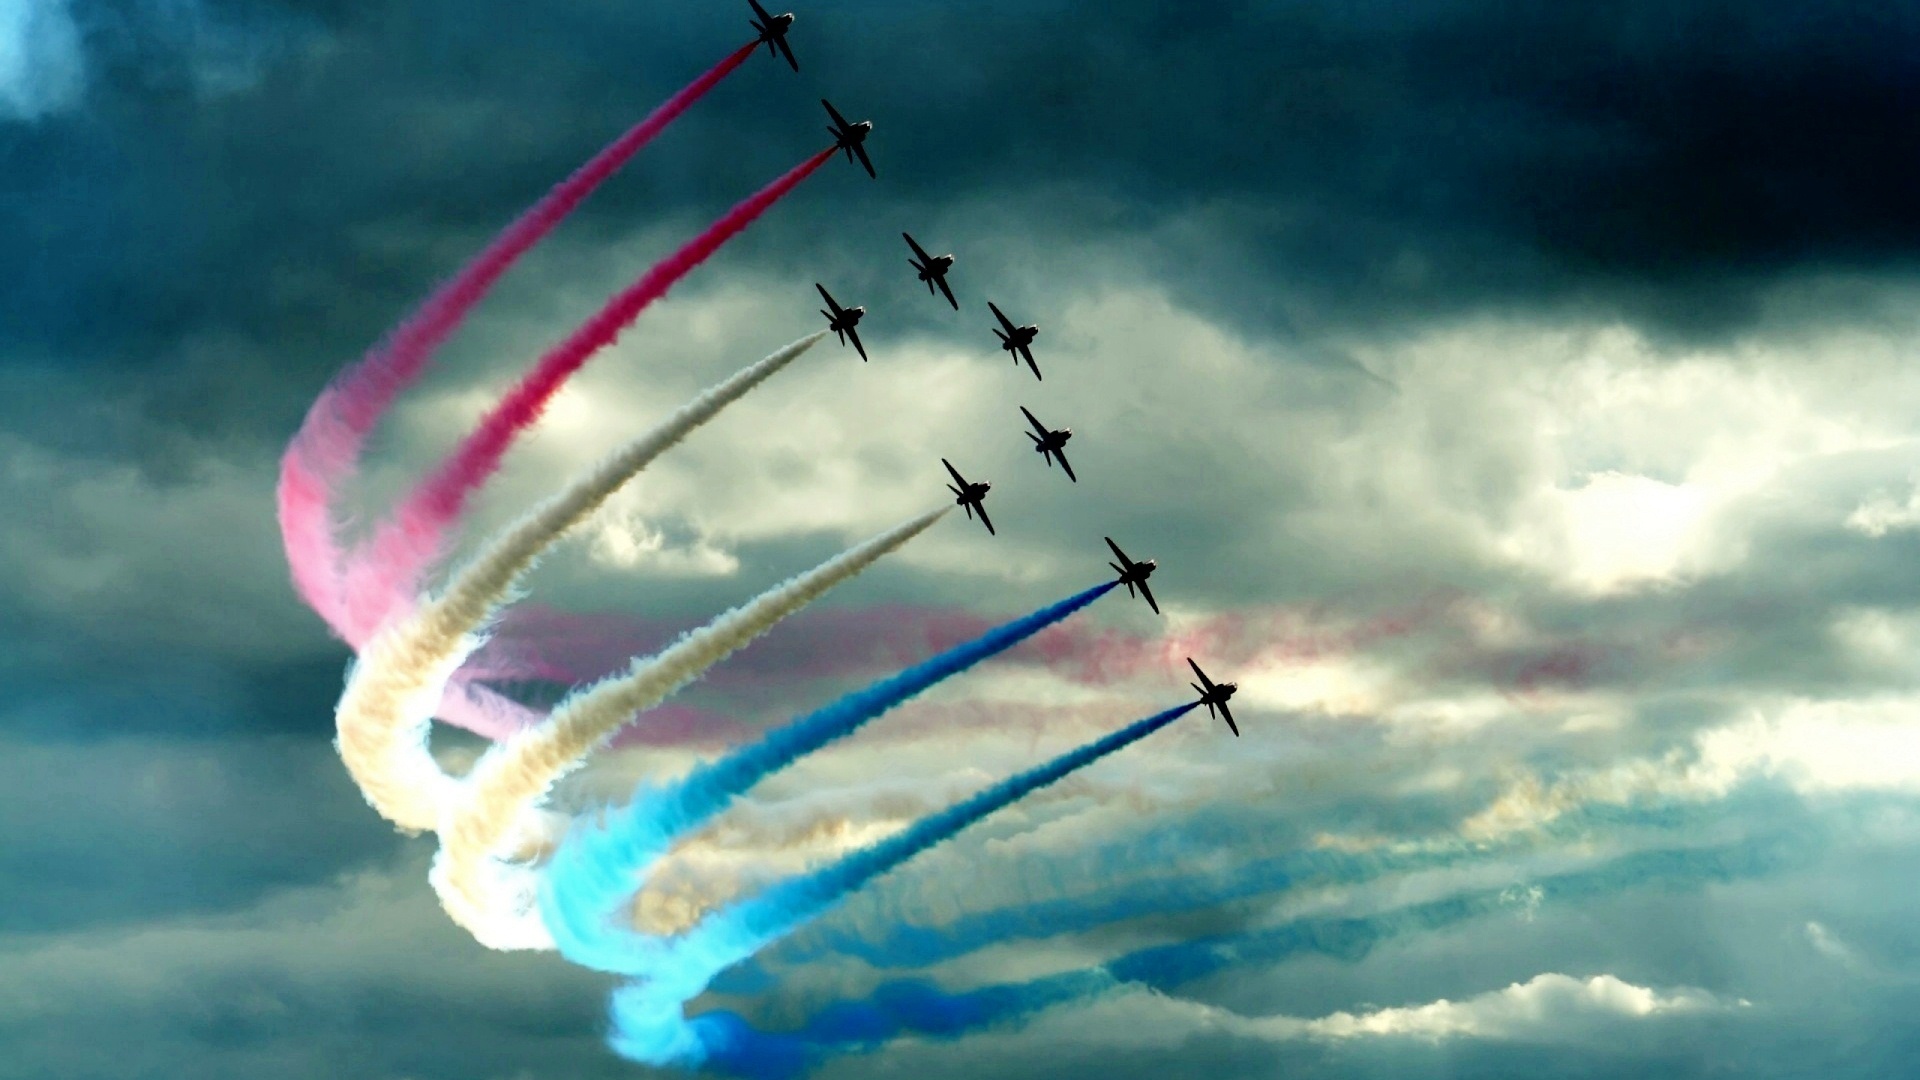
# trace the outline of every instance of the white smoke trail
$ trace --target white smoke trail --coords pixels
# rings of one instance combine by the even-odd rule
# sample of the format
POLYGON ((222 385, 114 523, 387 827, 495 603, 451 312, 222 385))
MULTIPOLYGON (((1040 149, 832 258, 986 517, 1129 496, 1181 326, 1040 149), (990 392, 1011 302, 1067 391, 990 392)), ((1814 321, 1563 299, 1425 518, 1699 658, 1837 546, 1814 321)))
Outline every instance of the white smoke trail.
MULTIPOLYGON (((450 677, 482 643, 487 622, 513 597, 515 586, 543 552, 602 505, 623 484, 729 404, 790 363, 825 335, 822 331, 795 342, 711 388, 502 533, 456 575, 440 597, 423 602, 411 616, 382 628, 361 652, 337 709, 337 746, 348 770, 371 805, 403 830, 416 832, 437 828, 457 786, 434 761, 427 746, 431 719, 450 677)), ((543 842, 552 836, 551 821, 530 817, 503 830, 503 839, 518 832, 522 842, 543 842)))
POLYGON ((496 745, 477 762, 439 826, 441 845, 430 878, 450 916, 485 944, 502 949, 552 946, 534 904, 532 871, 498 861, 520 836, 520 823, 538 808, 553 784, 571 771, 637 713, 659 703, 706 670, 842 582, 847 581, 936 522, 951 508, 943 507, 903 523, 778 586, 688 634, 652 658, 636 660, 630 673, 608 678, 563 700, 544 723, 496 745))

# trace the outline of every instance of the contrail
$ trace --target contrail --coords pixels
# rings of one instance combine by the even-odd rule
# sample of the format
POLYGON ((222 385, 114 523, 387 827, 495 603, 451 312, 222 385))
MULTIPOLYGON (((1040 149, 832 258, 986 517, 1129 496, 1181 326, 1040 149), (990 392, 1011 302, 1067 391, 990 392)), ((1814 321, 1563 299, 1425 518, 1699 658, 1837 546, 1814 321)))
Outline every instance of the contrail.
POLYGON ((518 581, 544 551, 599 507, 611 494, 653 460, 741 396, 791 362, 824 336, 823 330, 795 342, 706 391, 493 539, 454 579, 440 597, 426 602, 407 619, 388 625, 364 646, 337 709, 338 747, 348 769, 373 807, 404 830, 421 831, 437 828, 455 786, 432 759, 427 744, 430 722, 453 673, 480 644, 486 624, 510 598, 518 581))
POLYGON ((411 601, 412 593, 382 598, 372 606, 351 606, 342 592, 343 555, 337 543, 334 507, 341 485, 350 479, 369 434, 400 392, 417 380, 434 353, 515 262, 540 241, 653 138, 752 55, 757 42, 737 49, 600 151, 515 220, 476 257, 437 290, 359 362, 330 385, 314 403, 283 458, 277 500, 284 545, 297 592, 356 650, 369 638, 392 603, 411 601))
POLYGON ((538 940, 525 927, 539 922, 532 893, 502 886, 498 858, 509 849, 519 823, 540 804, 549 789, 642 710, 656 705, 706 670, 931 526, 952 508, 948 505, 907 521, 774 588, 683 637, 656 656, 635 661, 631 673, 606 679, 563 700, 543 723, 495 745, 477 762, 439 824, 441 845, 430 877, 451 917, 491 945, 496 940, 538 940), (516 928, 510 933, 492 934, 489 927, 516 928))
MULTIPOLYGON (((671 1047, 684 1053, 675 1063, 702 1063, 737 1074, 759 1077, 789 1076, 804 1071, 826 1053, 868 1050, 907 1034, 953 1039, 975 1031, 1021 1021, 1045 1009, 1098 996, 1132 983, 1164 991, 1239 965, 1276 963, 1308 953, 1354 963, 1386 942, 1416 933, 1438 931, 1513 907, 1510 889, 1480 889, 1364 916, 1308 918, 1242 934, 1192 939, 1136 950, 1094 967, 951 993, 924 979, 885 983, 865 999, 820 1007, 803 1027, 792 1033, 758 1033, 737 1014, 717 1010, 683 1021, 671 1047)), ((1534 883, 1543 902, 1573 902, 1649 885, 1683 887, 1755 877, 1792 865, 1819 848, 1808 837, 1785 834, 1707 848, 1686 847, 1634 853, 1591 868, 1543 878, 1534 883)), ((630 1050, 649 1051, 649 1027, 640 1027, 641 1043, 629 1044, 620 1000, 616 997, 614 1045, 622 1054, 646 1061, 630 1050)), ((658 1011, 637 1010, 633 1024, 658 1023, 658 1011)), ((627 987, 616 993, 642 998, 645 987, 627 987)))
MULTIPOLYGON (((549 864, 539 894, 546 922, 569 960, 602 970, 625 972, 632 966, 625 950, 636 937, 614 925, 613 912, 638 886, 638 875, 666 852, 674 840, 724 811, 737 796, 772 773, 848 734, 935 684, 1009 648, 1091 604, 1118 584, 1106 582, 995 629, 885 680, 873 684, 768 734, 759 742, 699 767, 673 786, 642 792, 603 829, 579 831, 568 839, 549 864)), ((627 715, 625 700, 607 710, 614 716, 627 715)))
POLYGON ((406 497, 347 568, 345 587, 349 609, 378 608, 396 596, 412 596, 424 571, 442 554, 449 529, 457 522, 472 494, 495 472, 512 441, 538 420, 559 388, 599 350, 612 343, 643 310, 832 157, 832 148, 819 152, 729 210, 720 219, 612 299, 576 331, 550 350, 432 473, 406 497))
POLYGON ((901 833, 845 857, 817 871, 783 881, 753 897, 714 914, 672 944, 640 972, 645 980, 623 986, 613 995, 611 1044, 621 1055, 647 1064, 697 1067, 710 1056, 700 1028, 685 1021, 681 1006, 706 988, 713 976, 835 905, 850 892, 1020 798, 1162 729, 1198 706, 1188 702, 1136 722, 999 783, 920 821, 901 833))

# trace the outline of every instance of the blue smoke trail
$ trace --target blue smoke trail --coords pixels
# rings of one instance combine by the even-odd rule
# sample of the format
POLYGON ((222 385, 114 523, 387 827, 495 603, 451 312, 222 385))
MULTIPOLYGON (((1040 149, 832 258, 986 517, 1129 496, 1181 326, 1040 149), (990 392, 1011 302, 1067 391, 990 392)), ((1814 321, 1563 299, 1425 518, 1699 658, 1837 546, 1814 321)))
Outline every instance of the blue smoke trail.
MULTIPOLYGON (((1527 833, 1492 842, 1451 838, 1417 847, 1357 852, 1322 848, 1290 851, 1214 872, 1183 870, 1142 880, 1124 878, 1124 871, 1140 868, 1178 868, 1192 863, 1199 839, 1181 824, 1161 825, 1149 836, 1076 854, 1063 873, 1069 879, 1094 885, 1092 891, 963 914, 936 927, 897 921, 878 927, 821 925, 784 943, 772 956, 789 965, 833 955, 850 956, 876 968, 914 968, 934 965, 990 946, 1092 930, 1135 919, 1204 909, 1302 887, 1362 884, 1392 875, 1444 869, 1535 851, 1557 840, 1585 838, 1595 827, 1676 829, 1729 817, 1752 822, 1763 808, 1753 800, 1735 796, 1712 808, 1635 808, 1592 806, 1572 811, 1527 833)), ((1198 834, 1212 844, 1244 843, 1244 835, 1208 824, 1198 834)))
POLYGON ((621 1055, 647 1064, 697 1066, 735 1043, 738 1034, 731 1023, 684 1018, 683 1004, 703 991, 715 975, 832 907, 853 890, 1001 808, 1155 732, 1198 707, 1189 702, 1138 721, 982 791, 942 811, 926 816, 899 834, 848 855, 812 873, 793 877, 717 912, 657 954, 644 979, 615 991, 612 1006, 614 1029, 610 1042, 621 1055))
MULTIPOLYGON (((790 1076, 811 1066, 825 1053, 869 1050, 906 1034, 949 1039, 996 1025, 1014 1023, 1050 1007, 1097 996, 1129 983, 1165 991, 1243 964, 1273 964, 1309 952, 1351 962, 1362 959, 1383 943, 1412 934, 1445 929, 1513 906, 1512 892, 1504 888, 1476 890, 1366 916, 1302 919, 1254 932, 1189 940, 1136 950, 1096 967, 954 993, 925 980, 898 980, 881 985, 865 1000, 836 1003, 818 1010, 800 1030, 789 1033, 759 1033, 737 1014, 718 1010, 695 1018, 709 1051, 708 1064, 732 1073, 760 1077, 790 1076)), ((1780 869, 1818 849, 1819 841, 1806 835, 1778 834, 1719 847, 1664 849, 1627 855, 1599 866, 1536 880, 1542 901, 1578 901, 1651 885, 1682 887, 1754 877, 1780 869)))
POLYGON ((933 685, 1003 651, 1084 608, 1118 585, 1109 581, 1002 626, 792 722, 751 745, 699 767, 680 781, 662 788, 646 788, 604 824, 578 826, 555 853, 542 879, 539 896, 542 915, 564 956, 587 967, 622 974, 647 973, 662 957, 663 942, 632 931, 617 916, 623 904, 640 886, 645 869, 665 854, 675 840, 722 813, 740 793, 801 757, 847 735, 933 685))

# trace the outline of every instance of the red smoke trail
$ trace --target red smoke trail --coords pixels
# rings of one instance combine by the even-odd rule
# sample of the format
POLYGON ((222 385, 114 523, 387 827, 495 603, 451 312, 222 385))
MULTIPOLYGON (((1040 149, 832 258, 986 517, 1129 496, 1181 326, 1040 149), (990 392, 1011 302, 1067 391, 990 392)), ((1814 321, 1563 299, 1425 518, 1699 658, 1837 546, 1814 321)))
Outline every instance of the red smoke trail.
POLYGON ((400 392, 417 379, 434 353, 501 277, 526 252, 553 229, 650 140, 752 54, 757 42, 736 50, 598 153, 511 224, 482 252, 323 393, 310 410, 283 459, 278 501, 284 543, 297 592, 335 631, 357 649, 397 601, 410 601, 411 595, 386 598, 370 607, 355 604, 342 591, 343 556, 336 542, 333 508, 341 484, 351 476, 367 436, 400 392))
POLYGON ((644 309, 832 157, 835 147, 820 151, 741 203, 610 301, 575 332, 547 353, 443 463, 403 501, 391 519, 378 529, 370 545, 356 553, 347 575, 347 604, 356 611, 413 595, 423 571, 441 554, 446 534, 464 511, 468 499, 496 471, 512 440, 538 420, 560 387, 600 349, 610 344, 644 309))

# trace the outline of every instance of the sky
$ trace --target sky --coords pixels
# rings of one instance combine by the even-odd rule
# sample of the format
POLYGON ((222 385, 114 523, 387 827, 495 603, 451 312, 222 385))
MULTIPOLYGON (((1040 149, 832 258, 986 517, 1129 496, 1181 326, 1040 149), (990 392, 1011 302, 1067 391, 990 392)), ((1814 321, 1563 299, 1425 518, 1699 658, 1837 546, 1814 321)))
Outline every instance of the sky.
MULTIPOLYGON (((836 161, 692 275, 569 388, 477 506, 469 544, 729 372, 819 327, 815 281, 866 309, 867 365, 829 339, 648 471, 529 582, 579 677, 590 678, 939 500, 942 456, 992 483, 996 537, 954 516, 675 699, 731 721, 713 742, 607 753, 561 794, 588 808, 1106 575, 1103 535, 1158 563, 1162 618, 1120 594, 762 786, 712 835, 727 857, 680 867, 642 907, 673 915, 675 887, 795 868, 760 827, 802 804, 840 823, 803 854, 846 848, 1187 696, 1186 655, 1238 684, 1239 741, 1200 713, 913 861, 734 973, 703 1001, 779 1030, 900 976, 959 990, 1023 982, 1185 943, 1222 961, 1191 979, 1137 979, 957 1038, 909 1037, 823 1061, 817 1076, 1627 1077, 1900 1075, 1912 1069, 1920 942, 1908 905, 1920 882, 1920 381, 1920 3, 1652 2, 846 2, 797 8, 798 75, 763 52, 709 95, 512 272, 378 433, 352 505, 371 517, 442 454, 526 363, 686 236, 825 142, 817 98, 872 121, 876 181, 836 161), (996 350, 986 300, 1039 327, 1040 383, 996 350), (913 279, 900 231, 955 256, 956 314, 913 279), (1072 485, 1020 438, 1019 404, 1074 432, 1072 485)), ((333 710, 351 654, 293 594, 273 514, 277 459, 320 389, 552 182, 748 37, 746 4, 343 0, 0 0, 0 897, 0 1077, 334 1077, 501 1080, 649 1075, 605 1048, 608 978, 548 954, 487 951, 443 917, 425 880, 432 840, 398 835, 363 802, 333 750, 333 710)), ((457 771, 482 744, 448 728, 433 747, 457 771)))

